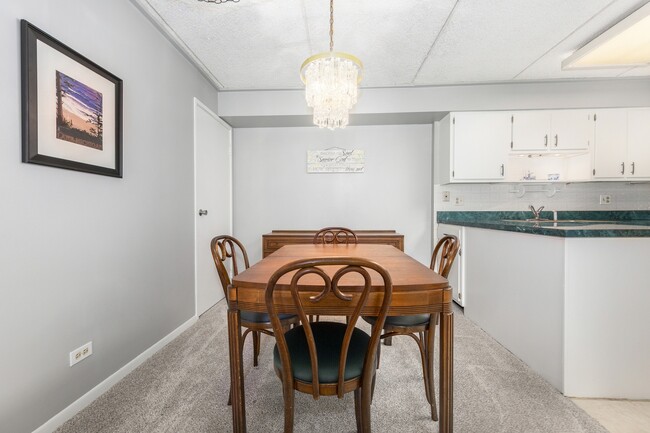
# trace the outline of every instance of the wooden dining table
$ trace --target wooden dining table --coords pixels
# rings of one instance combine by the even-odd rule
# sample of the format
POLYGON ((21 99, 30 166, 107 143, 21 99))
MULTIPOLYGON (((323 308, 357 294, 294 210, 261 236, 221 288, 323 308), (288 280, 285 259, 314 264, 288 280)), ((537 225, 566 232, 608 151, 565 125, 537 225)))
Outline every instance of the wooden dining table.
MULTIPOLYGON (((232 283, 228 288, 228 323, 232 394, 233 433, 246 433, 246 421, 240 311, 266 312, 265 291, 267 283, 272 274, 282 266, 295 260, 324 257, 359 257, 374 261, 384 267, 390 274, 393 286, 391 305, 388 312, 388 316, 430 313, 440 313, 439 376, 439 433, 449 433, 453 432, 453 318, 451 290, 447 280, 424 265, 393 246, 368 244, 332 245, 286 245, 233 278, 232 283)), ((288 289, 290 275, 279 279, 274 304, 279 313, 295 313, 288 289)), ((329 307, 325 301, 304 306, 306 314, 323 316, 332 315, 345 316, 350 311, 329 307)), ((378 315, 383 291, 377 290, 372 292, 362 312, 364 316, 378 315)), ((300 283, 309 292, 320 293, 323 289, 323 279, 314 278, 300 283)), ((342 279, 339 284, 340 290, 351 294, 362 289, 357 281, 342 279)), ((377 273, 372 275, 372 284, 377 287, 383 284, 377 273)), ((325 271, 332 276, 336 267, 325 271)), ((433 347, 429 347, 430 355, 433 355, 433 347)))

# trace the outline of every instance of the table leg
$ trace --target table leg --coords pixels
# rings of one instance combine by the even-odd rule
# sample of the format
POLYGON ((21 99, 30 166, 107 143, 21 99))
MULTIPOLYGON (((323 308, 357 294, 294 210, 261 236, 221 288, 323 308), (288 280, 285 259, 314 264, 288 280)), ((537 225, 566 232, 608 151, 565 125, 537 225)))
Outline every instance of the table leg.
POLYGON ((243 367, 241 336, 241 320, 239 310, 229 308, 228 313, 229 348, 230 360, 230 368, 232 399, 233 433, 246 433, 246 427, 243 367))
POLYGON ((453 329, 454 321, 453 312, 446 312, 440 314, 440 391, 439 402, 440 406, 439 423, 439 433, 453 433, 453 329))

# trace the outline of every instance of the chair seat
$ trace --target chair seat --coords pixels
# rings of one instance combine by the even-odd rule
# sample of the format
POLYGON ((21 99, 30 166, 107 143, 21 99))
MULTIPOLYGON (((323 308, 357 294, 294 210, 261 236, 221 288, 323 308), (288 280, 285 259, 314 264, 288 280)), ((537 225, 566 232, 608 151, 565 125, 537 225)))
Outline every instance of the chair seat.
MULTIPOLYGON (((346 328, 346 324, 331 322, 316 322, 311 324, 318 357, 318 374, 320 383, 336 383, 338 379, 339 362, 342 344, 346 328)), ((286 332, 285 336, 291 361, 294 378, 301 381, 311 382, 313 378, 309 350, 303 326, 299 326, 286 332)), ((370 340, 370 336, 356 327, 353 331, 348 351, 346 365, 343 379, 348 380, 361 376, 365 356, 370 340)), ((276 368, 282 370, 281 361, 278 348, 276 343, 274 350, 274 364, 276 368)))
MULTIPOLYGON (((260 323, 270 323, 270 318, 268 314, 264 313, 245 311, 240 311, 241 320, 245 322, 260 323)), ((289 314, 279 314, 279 319, 283 320, 295 317, 295 315, 289 314)))
MULTIPOLYGON (((390 316, 386 317, 385 323, 385 327, 392 326, 402 326, 406 327, 426 325, 430 320, 430 314, 421 314, 417 315, 395 316, 390 316)), ((375 317, 364 316, 363 319, 370 324, 374 324, 376 321, 375 317)))

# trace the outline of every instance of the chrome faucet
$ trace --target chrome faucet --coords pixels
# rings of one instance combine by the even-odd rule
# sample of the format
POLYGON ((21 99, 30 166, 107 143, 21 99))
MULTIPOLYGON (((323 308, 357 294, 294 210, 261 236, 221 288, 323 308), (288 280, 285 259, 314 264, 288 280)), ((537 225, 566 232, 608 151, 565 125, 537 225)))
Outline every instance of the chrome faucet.
POLYGON ((532 205, 530 205, 529 208, 532 211, 533 215, 533 219, 537 220, 541 219, 540 216, 541 212, 544 208, 544 206, 542 206, 538 209, 534 209, 536 208, 532 205))

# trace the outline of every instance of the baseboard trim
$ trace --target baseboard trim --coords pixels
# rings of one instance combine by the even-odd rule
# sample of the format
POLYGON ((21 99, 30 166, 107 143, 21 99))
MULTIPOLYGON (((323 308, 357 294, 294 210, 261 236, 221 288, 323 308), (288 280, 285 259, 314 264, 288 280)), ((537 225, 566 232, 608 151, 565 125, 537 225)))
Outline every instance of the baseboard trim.
POLYGON ((170 342, 195 323, 199 318, 195 315, 170 333, 154 344, 110 376, 68 406, 34 431, 33 433, 51 433, 87 406, 140 365, 170 342))

